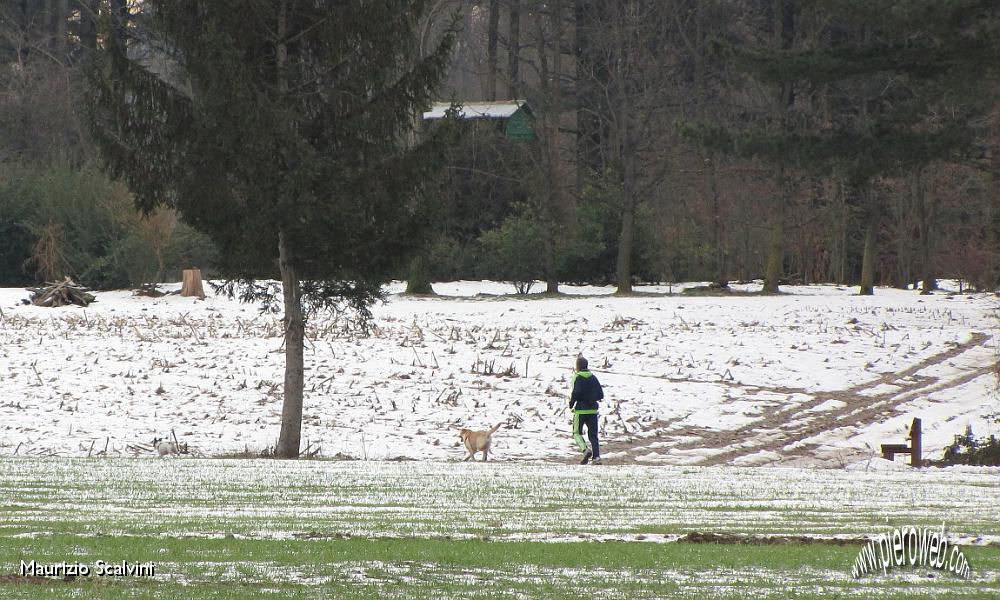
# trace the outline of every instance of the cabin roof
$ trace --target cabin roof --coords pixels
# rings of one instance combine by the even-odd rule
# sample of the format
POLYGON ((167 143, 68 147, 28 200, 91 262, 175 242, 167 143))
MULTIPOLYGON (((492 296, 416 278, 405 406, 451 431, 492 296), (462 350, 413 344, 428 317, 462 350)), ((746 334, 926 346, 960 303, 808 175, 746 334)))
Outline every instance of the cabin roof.
MULTIPOLYGON (((508 119, 526 103, 522 100, 511 100, 509 101, 479 102, 469 102, 462 104, 459 115, 465 119, 508 119)), ((430 110, 423 113, 423 120, 431 120, 444 118, 446 112, 451 106, 451 102, 437 102, 432 105, 430 110)))

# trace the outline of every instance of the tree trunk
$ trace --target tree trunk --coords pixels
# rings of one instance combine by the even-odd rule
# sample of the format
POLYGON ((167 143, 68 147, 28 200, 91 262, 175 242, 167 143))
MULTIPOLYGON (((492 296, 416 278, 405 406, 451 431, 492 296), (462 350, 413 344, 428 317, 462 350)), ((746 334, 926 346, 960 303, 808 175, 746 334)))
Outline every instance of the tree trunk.
POLYGON ((563 200, 564 171, 560 151, 560 121, 562 109, 562 62, 561 51, 562 41, 561 4, 557 2, 551 7, 548 15, 541 12, 536 14, 538 53, 540 113, 537 119, 539 136, 540 170, 544 191, 539 197, 543 232, 542 264, 547 293, 558 294, 557 251, 558 238, 563 228, 563 200), (552 39, 545 35, 545 18, 554 24, 552 39), (550 49, 552 64, 548 63, 550 49))
MULTIPOLYGON (((184 297, 198 297, 204 299, 205 295, 203 289, 203 283, 200 269, 184 269, 182 273, 182 287, 180 295, 184 297)), ((160 268, 162 274, 163 266, 161 262, 160 268)))
POLYGON ((840 285, 845 285, 847 281, 848 234, 849 228, 850 214, 843 182, 838 185, 839 207, 839 229, 838 233, 840 244, 840 250, 838 258, 837 271, 837 283, 840 285))
POLYGON ((714 156, 709 155, 707 159, 708 165, 708 186, 712 209, 712 234, 714 250, 714 274, 713 279, 715 284, 722 288, 728 288, 727 267, 728 254, 726 250, 724 234, 725 229, 717 181, 717 175, 714 156))
POLYGON ((490 0, 489 5, 488 32, 488 40, 487 91, 486 95, 488 101, 495 101, 497 97, 498 37, 499 19, 500 15, 499 0, 490 0))
POLYGON ((768 244, 768 258, 764 281, 763 292, 771 294, 779 293, 779 281, 783 274, 784 242, 784 225, 787 189, 788 182, 782 169, 779 169, 776 194, 774 204, 768 244))
MULTIPOLYGON (((611 60, 618 63, 612 78, 613 95, 611 111, 615 116, 612 129, 617 130, 612 134, 615 158, 612 163, 619 170, 622 198, 621 223, 616 264, 616 272, 617 294, 632 294, 632 258, 635 234, 636 190, 636 178, 637 150, 631 126, 635 117, 632 106, 632 96, 627 84, 628 54, 629 50, 625 32, 627 28, 623 22, 621 26, 622 32, 619 38, 614 40, 614 50, 611 60)), ((617 18, 625 20, 624 8, 619 8, 617 18)))
POLYGON ((619 239, 619 244, 616 265, 616 272, 617 294, 631 294, 633 290, 632 285, 632 255, 634 243, 634 218, 635 214, 634 203, 631 193, 626 191, 623 200, 622 222, 619 239))
POLYGON ((52 16, 53 20, 52 27, 53 41, 52 46, 53 52, 59 61, 65 65, 68 63, 68 45, 67 26, 69 15, 69 0, 55 0, 52 2, 53 12, 52 16))
MULTIPOLYGON (((873 295, 874 277, 874 273, 876 254, 877 235, 880 219, 880 213, 876 206, 869 207, 868 218, 865 240, 860 288, 859 295, 873 295)), ((868 202, 874 202, 870 198, 868 202)))
POLYGON ((562 124, 564 104, 563 89, 563 47, 564 29, 563 16, 564 8, 561 0, 552 4, 554 29, 552 70, 554 79, 551 89, 551 107, 552 127, 549 142, 550 157, 549 161, 551 190, 550 202, 552 223, 549 246, 546 250, 546 293, 553 294, 558 293, 558 259, 557 252, 559 237, 563 234, 567 220, 566 188, 568 179, 567 166, 564 156, 562 124))
POLYGON ((632 294, 632 257, 634 245, 636 204, 635 189, 634 158, 631 154, 627 132, 623 132, 621 151, 623 175, 622 180, 622 220, 619 238, 618 251, 616 263, 616 272, 617 294, 632 294))
MULTIPOLYGON (((783 166, 779 166, 777 175, 776 204, 771 225, 768 256, 763 289, 764 293, 779 293, 779 281, 783 273, 784 245, 784 222, 789 193, 787 187, 789 183, 783 166)), ((774 45, 784 51, 790 50, 793 44, 795 31, 794 10, 791 0, 774 0, 772 6, 772 31, 774 38, 774 45)), ((795 96, 794 88, 790 82, 785 82, 778 88, 776 107, 776 121, 787 129, 789 112, 794 104, 795 96)))
POLYGON ((937 288, 933 267, 932 246, 933 242, 932 238, 933 234, 932 228, 934 212, 934 205, 929 205, 922 175, 918 173, 916 177, 915 193, 916 197, 920 248, 919 247, 921 264, 919 274, 922 278, 921 295, 928 295, 937 288))
POLYGON ((1000 101, 994 105, 991 128, 991 137, 993 152, 991 164, 991 196, 988 196, 985 209, 986 238, 989 251, 987 256, 986 281, 988 287, 986 291, 992 291, 1000 288, 1000 212, 996 209, 1000 201, 1000 101))
MULTIPOLYGON (((728 288, 727 269, 727 254, 725 246, 723 217, 717 178, 716 156, 703 147, 701 153, 702 162, 705 168, 702 187, 711 207, 711 233, 713 252, 713 283, 722 288, 728 288)), ((707 82, 707 47, 705 31, 705 23, 709 6, 704 2, 698 2, 695 11, 695 38, 697 46, 694 50, 694 87, 699 108, 699 115, 702 121, 709 122, 709 115, 707 108, 711 102, 707 82)))
MULTIPOLYGON (((985 213, 987 248, 992 249, 987 257, 988 263, 986 280, 988 287, 986 291, 1000 289, 1000 211, 997 211, 997 204, 1000 200, 1000 167, 995 166, 992 175, 992 196, 986 204, 985 213)), ((1000 156, 993 160, 1000 163, 1000 156)))
MULTIPOLYGON (((908 289, 917 261, 913 251, 916 246, 913 236, 907 235, 913 224, 913 214, 920 211, 917 188, 919 184, 919 174, 911 173, 906 178, 907 192, 895 194, 892 198, 893 204, 892 220, 894 225, 892 234, 890 238, 895 247, 895 263, 891 282, 893 286, 899 289, 908 289)), ((917 238, 921 237, 918 232, 917 238)))
MULTIPOLYGON (((285 230, 279 226, 278 244, 279 248, 279 268, 282 278, 282 289, 284 304, 284 319, 285 370, 281 424, 275 455, 279 458, 298 458, 300 450, 304 384, 304 317, 302 309, 300 283, 294 265, 294 259, 285 230)), ((279 12, 275 44, 278 87, 283 94, 288 88, 285 66, 287 61, 287 46, 285 42, 288 26, 287 12, 288 8, 287 1, 282 0, 279 12)))
POLYGON ((79 7, 80 13, 79 32, 81 46, 88 50, 95 50, 97 45, 98 9, 97 0, 76 0, 79 7))
POLYGON ((432 287, 430 278, 428 261, 425 254, 421 253, 413 257, 409 266, 405 294, 430 295, 434 293, 432 287))
POLYGON ((546 294, 559 294, 557 271, 556 246, 557 242, 555 228, 550 226, 544 241, 544 249, 545 253, 544 262, 544 267, 546 275, 546 294))
POLYGON ((110 4, 112 36, 117 44, 124 49, 127 36, 128 23, 129 19, 129 12, 127 0, 110 0, 110 4))
POLYGON ((302 309, 300 285, 286 237, 283 231, 279 233, 279 267, 282 278, 284 309, 283 323, 284 327, 285 363, 284 390, 280 432, 276 452, 277 458, 298 458, 300 450, 304 384, 304 317, 302 309))
POLYGON ((520 0, 510 0, 509 17, 509 28, 507 44, 508 48, 508 62, 509 94, 511 99, 517 99, 520 90, 519 81, 520 20, 520 0))

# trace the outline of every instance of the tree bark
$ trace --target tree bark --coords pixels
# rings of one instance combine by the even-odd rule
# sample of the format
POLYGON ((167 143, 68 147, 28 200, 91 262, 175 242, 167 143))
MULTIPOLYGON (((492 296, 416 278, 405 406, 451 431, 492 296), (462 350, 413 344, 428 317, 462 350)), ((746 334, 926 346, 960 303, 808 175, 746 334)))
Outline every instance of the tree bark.
POLYGON ((544 241, 545 257, 546 285, 546 294, 559 294, 559 286, 557 274, 556 246, 557 242, 554 230, 550 228, 550 234, 546 236, 544 241))
POLYGON ((508 63, 509 93, 511 99, 517 99, 520 89, 519 75, 520 31, 520 0, 510 0, 509 17, 509 25, 507 45, 508 47, 508 63))
MULTIPOLYGON (((774 211, 769 238, 769 252, 763 291, 767 293, 779 293, 779 281, 782 275, 784 254, 784 223, 786 207, 789 197, 788 187, 789 181, 783 165, 778 168, 776 197, 777 203, 774 211)), ((794 14, 794 6, 790 0, 774 0, 772 6, 774 45, 784 51, 789 50, 793 47, 795 29, 794 14)), ((788 128, 788 114, 794 103, 795 93, 791 83, 787 82, 781 85, 778 91, 776 106, 777 113, 776 120, 784 130, 788 128)))
POLYGON ((79 5, 80 15, 79 29, 80 33, 80 42, 82 47, 87 50, 92 50, 96 49, 97 43, 97 36, 98 18, 97 13, 98 7, 97 0, 77 0, 77 4, 79 5))
POLYGON ((985 210, 986 238, 990 251, 987 257, 988 263, 986 271, 988 290, 996 290, 1000 285, 1000 211, 997 210, 997 206, 1000 201, 1000 101, 994 105, 991 127, 991 138, 993 151, 991 163, 991 195, 988 199, 985 210))
MULTIPOLYGON (((891 237, 895 247, 895 267, 892 274, 892 286, 901 289, 907 289, 913 278, 914 269, 918 269, 914 248, 918 248, 920 241, 919 231, 915 245, 913 236, 905 235, 912 225, 912 214, 920 211, 917 189, 919 174, 909 174, 906 179, 907 187, 907 193, 894 194, 892 219, 894 226, 894 233, 891 237)), ((919 217, 916 223, 919 230, 919 217)))
MULTIPOLYGON (((181 297, 196 297, 204 299, 205 295, 203 287, 203 282, 200 269, 184 269, 182 273, 182 289, 180 293, 181 297)), ((159 269, 162 274, 163 267, 162 262, 159 269)))
POLYGON ((428 261, 424 253, 420 253, 413 258, 409 266, 408 273, 407 282, 405 294, 426 295, 434 294, 430 279, 428 261))
POLYGON ((838 222, 839 252, 837 266, 837 276, 836 280, 839 285, 845 285, 847 281, 847 269, 848 237, 850 214, 843 182, 841 180, 838 185, 838 210, 839 208, 838 222))
MULTIPOLYGON (((634 154, 634 146, 626 129, 622 136, 622 166, 623 170, 622 193, 622 224, 620 232, 616 269, 617 287, 617 294, 625 295, 633 293, 632 282, 632 256, 634 247, 635 227, 635 215, 638 202, 636 195, 636 164, 637 158, 634 154)), ((629 118, 627 112, 629 108, 626 100, 623 104, 623 119, 629 118)))
POLYGON ((634 247, 635 227, 635 213, 637 205, 636 188, 637 183, 636 172, 638 158, 632 127, 635 117, 633 111, 632 96, 627 82, 629 63, 629 42, 624 8, 620 8, 616 18, 622 19, 617 39, 613 40, 614 48, 613 59, 619 63, 613 81, 613 101, 616 105, 610 109, 617 113, 612 128, 617 130, 613 136, 616 158, 613 162, 619 168, 622 198, 621 225, 616 262, 616 274, 617 294, 625 295, 632 293, 632 256, 634 247))
POLYGON ((69 0, 54 0, 52 3, 53 12, 52 17, 52 27, 53 41, 52 48, 55 55, 64 65, 68 63, 68 46, 69 40, 67 34, 67 27, 69 15, 69 0))
MULTIPOLYGON (((862 271, 859 294, 862 295, 873 295, 874 279, 874 268, 876 257, 877 234, 880 221, 880 212, 876 206, 870 206, 868 210, 868 218, 863 257, 862 271)), ((870 203, 875 201, 873 199, 869 199, 870 203)))
POLYGON ((129 12, 127 0, 110 0, 110 4, 112 36, 117 44, 124 49, 127 36, 127 30, 129 18, 129 12))
POLYGON ((763 289, 765 293, 779 293, 780 279, 783 273, 783 260, 784 212, 783 199, 779 198, 775 207, 775 214, 771 225, 769 237, 769 250, 763 289))
POLYGON ((784 174, 783 169, 779 169, 776 194, 773 208, 768 247, 768 258, 764 281, 763 292, 771 294, 779 292, 779 283, 783 273, 784 245, 784 224, 788 181, 784 174))
POLYGON ((617 294, 625 295, 633 293, 632 280, 632 255, 634 243, 634 232, 635 200, 630 190, 625 190, 623 194, 622 221, 619 239, 619 244, 616 265, 616 274, 617 294))
POLYGON ((714 252, 714 273, 713 279, 715 284, 722 288, 728 288, 727 270, 728 266, 728 253, 726 249, 725 230, 725 225, 722 212, 722 205, 717 183, 717 174, 714 156, 709 155, 707 159, 707 168, 708 190, 711 201, 712 212, 711 216, 712 222, 711 226, 714 252))
POLYGON ((284 390, 280 432, 276 452, 277 458, 298 458, 300 450, 304 387, 304 317, 302 309, 300 285, 286 235, 282 230, 279 234, 279 267, 282 278, 284 309, 283 323, 284 327, 285 363, 284 390))
POLYGON ((487 100, 494 101, 497 99, 498 37, 499 19, 500 15, 499 0, 490 0, 489 5, 488 32, 488 47, 487 100))
MULTIPOLYGON (((727 252, 725 246, 725 226, 719 192, 715 153, 702 147, 701 152, 702 163, 705 167, 702 186, 711 208, 711 235, 713 251, 713 282, 721 288, 728 288, 727 267, 727 252)), ((707 44, 705 32, 708 4, 704 2, 698 2, 695 11, 695 35, 696 45, 692 50, 694 54, 694 87, 699 106, 699 115, 702 121, 709 122, 709 113, 707 109, 711 101, 709 95, 707 71, 707 44)))
POLYGON ((545 192, 540 196, 540 213, 543 229, 542 264, 547 294, 558 294, 557 252, 558 238, 562 231, 564 170, 560 152, 561 133, 559 127, 562 109, 562 61, 561 52, 562 30, 562 5, 557 1, 550 9, 550 15, 539 12, 536 16, 537 43, 539 74, 539 94, 540 100, 538 122, 540 158, 540 174, 545 192), (546 34, 546 17, 554 28, 551 39, 546 34), (552 62, 550 66, 549 55, 551 48, 552 62))
POLYGON ((925 189, 924 179, 921 173, 916 173, 915 191, 917 206, 917 213, 919 224, 920 259, 921 263, 919 274, 922 278, 921 295, 929 295, 932 291, 937 289, 937 284, 933 268, 933 259, 932 255, 933 235, 932 226, 934 214, 934 204, 928 205, 928 197, 925 189))
MULTIPOLYGON (((1000 166, 994 166, 991 178, 992 196, 986 204, 985 215, 987 247, 991 249, 987 257, 988 265, 986 270, 988 290, 1000 288, 1000 213, 997 209, 997 204, 1000 200, 1000 166)), ((996 157, 993 162, 1000 163, 1000 157, 996 157)))
MULTIPOLYGON (((281 426, 275 454, 277 458, 298 458, 300 449, 304 386, 304 317, 302 309, 300 282, 294 266, 294 259, 286 232, 279 226, 278 246, 279 254, 279 268, 282 278, 282 289, 284 305, 284 319, 285 370, 281 426)), ((287 61, 287 46, 285 42, 288 26, 286 1, 282 1, 279 10, 275 45, 278 88, 283 94, 288 91, 287 75, 285 69, 287 61)))
POLYGON ((567 219, 566 192, 567 178, 567 166, 563 154, 563 135, 561 126, 563 117, 564 102, 563 93, 563 68, 564 8, 561 0, 552 4, 554 30, 552 67, 553 77, 551 106, 552 128, 549 142, 550 160, 550 202, 552 217, 551 232, 546 250, 546 293, 558 294, 558 239, 563 233, 567 219))

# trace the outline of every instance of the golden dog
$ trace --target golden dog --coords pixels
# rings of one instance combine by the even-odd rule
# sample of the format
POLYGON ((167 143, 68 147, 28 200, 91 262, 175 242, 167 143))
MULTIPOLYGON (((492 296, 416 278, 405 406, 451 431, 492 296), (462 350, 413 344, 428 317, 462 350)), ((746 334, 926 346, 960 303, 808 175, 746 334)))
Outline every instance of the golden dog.
POLYGON ((461 429, 459 435, 465 446, 469 454, 464 460, 467 461, 473 459, 477 452, 482 452, 483 456, 482 461, 487 461, 487 456, 491 445, 492 435, 502 426, 501 422, 489 430, 483 431, 475 431, 467 429, 461 429))

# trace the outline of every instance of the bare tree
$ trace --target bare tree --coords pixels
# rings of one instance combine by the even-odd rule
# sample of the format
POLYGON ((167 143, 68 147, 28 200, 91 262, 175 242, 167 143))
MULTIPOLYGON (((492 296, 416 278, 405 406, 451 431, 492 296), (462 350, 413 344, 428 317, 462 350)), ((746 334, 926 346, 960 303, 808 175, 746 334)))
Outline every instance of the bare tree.
POLYGON ((498 51, 498 44, 500 13, 500 0, 489 0, 489 6, 488 29, 487 39, 488 63, 487 100, 493 101, 497 100, 498 51))
POLYGON ((669 161, 663 143, 670 130, 672 97, 669 91, 677 75, 678 41, 674 37, 672 12, 691 9, 676 1, 624 0, 596 7, 586 25, 587 46, 583 53, 588 63, 581 71, 591 92, 585 95, 587 104, 582 108, 599 122, 602 138, 602 176, 620 197, 620 227, 616 266, 616 283, 620 294, 631 294, 637 211, 666 177, 669 161))
POLYGON ((520 84, 520 52, 521 38, 520 34, 521 14, 521 0, 508 0, 509 5, 508 14, 508 35, 506 40, 508 55, 508 78, 509 94, 512 99, 516 99, 521 91, 520 84))
POLYGON ((520 62, 530 70, 524 80, 516 84, 528 99, 530 108, 535 117, 534 126, 537 141, 534 150, 537 154, 535 180, 536 190, 532 197, 535 215, 542 223, 544 253, 542 264, 547 293, 558 293, 558 247, 569 226, 575 205, 576 183, 574 82, 575 70, 572 43, 575 24, 570 0, 528 1, 518 16, 525 16, 530 26, 527 36, 519 32, 518 51, 521 57, 520 62))

